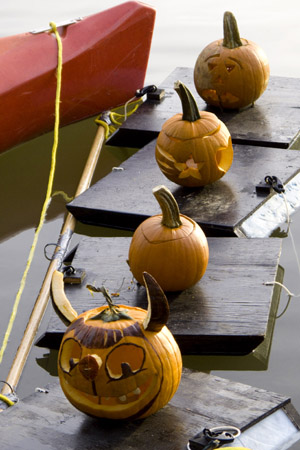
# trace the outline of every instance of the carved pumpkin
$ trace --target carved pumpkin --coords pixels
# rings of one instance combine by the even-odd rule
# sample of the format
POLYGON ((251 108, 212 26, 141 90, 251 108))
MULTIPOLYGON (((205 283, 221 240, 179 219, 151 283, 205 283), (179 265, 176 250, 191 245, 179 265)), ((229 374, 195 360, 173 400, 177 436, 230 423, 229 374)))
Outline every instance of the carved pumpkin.
MULTIPOLYGON (((134 419, 146 417, 166 405, 175 393, 181 379, 182 362, 179 348, 171 333, 165 325, 169 312, 168 302, 163 292, 152 276, 145 272, 144 276, 149 306, 148 311, 135 307, 113 304, 105 288, 93 288, 93 290, 103 292, 108 302, 108 306, 103 306, 83 313, 73 320, 67 329, 62 340, 58 357, 58 371, 61 387, 68 400, 79 410, 91 416, 113 419, 134 419)), ((63 300, 54 299, 60 306, 60 310, 69 308, 68 301, 61 290, 63 300), (63 302, 65 308, 61 308, 63 302)), ((60 297, 56 289, 56 296, 60 297)))
POLYGON ((162 213, 151 217, 142 222, 135 231, 130 244, 128 261, 131 271, 138 282, 143 284, 143 271, 151 273, 164 291, 173 291, 184 290, 199 281, 206 271, 209 255, 209 250, 206 237, 199 225, 192 219, 180 213, 177 203, 171 192, 164 186, 159 186, 153 189, 153 193, 160 205, 162 213))
POLYGON ((157 139, 155 152, 156 160, 160 169, 167 178, 175 183, 183 186, 192 187, 203 186, 214 182, 222 177, 229 169, 232 163, 233 157, 233 148, 230 134, 224 123, 220 121, 216 115, 207 111, 199 111, 194 98, 188 88, 178 80, 174 87, 181 100, 183 113, 174 115, 164 123, 157 139))
POLYGON ((269 81, 270 71, 268 60, 263 50, 256 44, 252 41, 240 38, 238 27, 234 15, 230 12, 225 12, 223 20, 224 38, 213 42, 206 46, 200 54, 197 59, 194 70, 194 82, 198 93, 208 104, 226 109, 238 109, 253 104, 262 94, 265 90, 269 81))

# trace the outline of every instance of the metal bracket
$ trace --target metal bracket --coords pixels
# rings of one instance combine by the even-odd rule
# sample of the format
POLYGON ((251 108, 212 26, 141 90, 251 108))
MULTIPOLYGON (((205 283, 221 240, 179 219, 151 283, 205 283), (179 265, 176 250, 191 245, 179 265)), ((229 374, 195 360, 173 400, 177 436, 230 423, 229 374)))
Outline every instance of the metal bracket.
POLYGON ((276 193, 280 193, 285 192, 285 189, 283 184, 279 178, 275 176, 272 176, 268 175, 266 176, 265 176, 264 180, 259 183, 256 187, 256 191, 257 195, 266 196, 270 194, 272 188, 276 193))
MULTIPOLYGON (((78 18, 73 19, 58 23, 56 25, 57 28, 66 26, 77 23, 78 22, 84 19, 82 17, 78 17, 78 18)), ((33 30, 30 31, 31 34, 38 34, 46 32, 51 30, 51 26, 48 26, 50 27, 33 30)))
POLYGON ((165 94, 165 90, 163 89, 158 89, 154 92, 151 92, 147 94, 147 100, 159 102, 164 98, 165 94))
POLYGON ((188 450, 203 450, 209 446, 210 449, 216 449, 221 447, 226 444, 232 443, 236 437, 240 435, 241 431, 237 428, 233 426, 219 426, 221 427, 205 428, 199 433, 189 440, 187 447, 188 450))
POLYGON ((147 101, 155 101, 160 102, 163 98, 165 95, 165 90, 163 89, 159 89, 154 85, 150 85, 137 90, 135 94, 137 98, 147 95, 147 101))
POLYGON ((72 266, 66 266, 64 269, 64 279, 63 277, 64 283, 71 284, 81 284, 86 275, 86 273, 84 269, 80 268, 75 268, 72 266))

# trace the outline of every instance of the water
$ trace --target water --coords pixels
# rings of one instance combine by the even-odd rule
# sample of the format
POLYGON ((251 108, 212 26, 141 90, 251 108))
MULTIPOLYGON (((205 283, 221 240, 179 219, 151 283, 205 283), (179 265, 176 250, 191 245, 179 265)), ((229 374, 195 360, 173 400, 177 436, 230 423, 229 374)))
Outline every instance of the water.
MULTIPOLYGON (((198 55, 204 46, 222 35, 222 19, 225 9, 233 12, 238 20, 241 35, 262 45, 269 58, 272 75, 292 77, 300 77, 299 35, 300 12, 297 0, 240 2, 236 0, 226 2, 217 0, 211 3, 196 1, 154 0, 150 3, 158 10, 149 65, 145 84, 160 84, 176 66, 193 66, 198 55)), ((53 136, 49 133, 10 151, 0 156, 0 206, 1 210, 0 229, 0 266, 1 294, 0 334, 2 339, 25 266, 45 195, 53 136)), ((298 298, 294 298, 283 316, 276 321, 269 361, 259 370, 240 357, 234 360, 214 358, 214 374, 283 394, 291 397, 296 408, 300 411, 299 376, 299 333, 300 302, 298 298)), ((2 3, 0 7, 0 37, 46 26, 52 21, 58 22, 75 17, 88 15, 119 3, 119 1, 102 1, 100 5, 97 0, 72 0, 44 2, 34 0, 16 0, 10 3, 2 3)), ((46 222, 42 231, 9 343, 0 368, 0 379, 5 379, 44 277, 48 264, 43 251, 45 244, 57 241, 63 219, 65 208, 62 200, 57 196, 50 206, 46 222)), ((75 191, 78 180, 95 134, 95 125, 91 119, 61 130, 60 145, 54 189, 63 190, 71 195, 75 191)), ((23 397, 33 392, 37 386, 44 386, 53 380, 53 372, 49 373, 42 366, 49 362, 48 351, 33 347, 18 387, 18 396, 23 397)), ((284 239, 280 263, 285 269, 284 283, 293 293, 300 293, 300 277, 291 237, 284 239)), ((130 155, 130 150, 106 149, 99 162, 94 181, 105 175, 114 166, 130 155)), ((300 254, 300 214, 296 213, 292 218, 291 229, 296 249, 300 254)), ((110 230, 83 227, 79 225, 76 230, 75 241, 83 234, 108 235, 110 230)), ((51 311, 51 304, 39 329, 38 336, 45 330, 51 311)), ((283 311, 287 298, 283 292, 279 309, 283 311)), ((197 365, 201 370, 201 361, 197 365)))

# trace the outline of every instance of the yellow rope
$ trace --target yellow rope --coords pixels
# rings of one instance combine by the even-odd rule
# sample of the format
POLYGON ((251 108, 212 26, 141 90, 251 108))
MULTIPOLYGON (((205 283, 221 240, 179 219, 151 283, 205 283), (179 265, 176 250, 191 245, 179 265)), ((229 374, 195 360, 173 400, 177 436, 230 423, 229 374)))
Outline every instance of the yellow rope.
POLYGON ((24 273, 17 293, 8 325, 0 351, 0 364, 2 361, 4 352, 6 348, 16 315, 18 307, 25 285, 28 272, 32 262, 39 235, 45 220, 47 209, 50 203, 54 177, 56 161, 56 156, 58 144, 58 136, 60 116, 60 99, 61 89, 62 67, 62 43, 55 24, 51 21, 50 25, 56 37, 58 49, 57 80, 55 104, 55 113, 54 136, 52 151, 51 166, 48 183, 46 195, 42 210, 39 224, 36 230, 24 273))
MULTIPOLYGON (((103 118, 103 113, 98 116, 95 120, 96 123, 102 125, 105 130, 105 139, 107 140, 110 134, 111 134, 117 130, 127 118, 135 112, 143 101, 144 100, 140 99, 130 102, 134 99, 132 97, 124 106, 124 114, 118 113, 113 110, 109 113, 109 117, 111 121, 111 124, 108 124, 103 118), (128 105, 133 106, 133 107, 128 113, 127 109, 128 105)), ((118 107, 114 109, 119 109, 118 107)))
POLYGON ((64 191, 56 191, 52 193, 52 198, 56 197, 54 196, 60 196, 58 195, 62 196, 63 200, 67 203, 71 202, 74 198, 75 197, 71 197, 67 195, 64 191))
POLYGON ((0 393, 0 400, 7 404, 9 406, 13 406, 15 403, 6 396, 0 393))
MULTIPOLYGON (((55 24, 51 21, 50 24, 52 31, 56 37, 58 50, 57 65, 57 82, 55 102, 55 114, 54 135, 51 161, 51 165, 48 183, 46 195, 41 214, 39 224, 36 230, 24 273, 17 293, 8 325, 0 351, 0 364, 1 364, 17 312, 22 293, 25 287, 26 279, 32 262, 38 239, 39 234, 45 221, 47 210, 51 201, 51 198, 55 195, 63 195, 66 201, 70 201, 70 198, 65 195, 62 191, 55 192, 51 196, 55 171, 60 118, 60 102, 62 71, 62 43, 55 24)), ((99 115, 95 122, 102 125, 105 129, 106 134, 106 138, 118 128, 125 121, 127 117, 134 113, 143 101, 139 99, 131 103, 134 97, 126 102, 124 109, 124 114, 118 113, 115 111, 111 111, 109 115, 111 122, 109 126, 102 118, 101 120, 102 115, 99 115), (133 106, 129 113, 127 111, 128 105, 133 106)))

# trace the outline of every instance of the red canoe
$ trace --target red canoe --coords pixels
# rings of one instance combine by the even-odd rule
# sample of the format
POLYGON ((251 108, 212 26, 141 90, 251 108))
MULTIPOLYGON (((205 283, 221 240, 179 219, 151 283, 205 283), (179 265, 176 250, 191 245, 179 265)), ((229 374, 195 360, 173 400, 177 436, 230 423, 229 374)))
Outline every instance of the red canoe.
MULTIPOLYGON (((62 89, 61 94, 61 126, 98 114, 103 111, 124 103, 134 96, 136 90, 143 87, 149 55, 155 18, 155 9, 138 2, 131 1, 79 20, 75 23, 59 27, 58 30, 62 39, 63 49, 62 89)), ((25 33, 0 39, 0 152, 53 129, 54 119, 54 104, 56 85, 57 43, 54 34, 48 31, 38 33, 25 33)))

